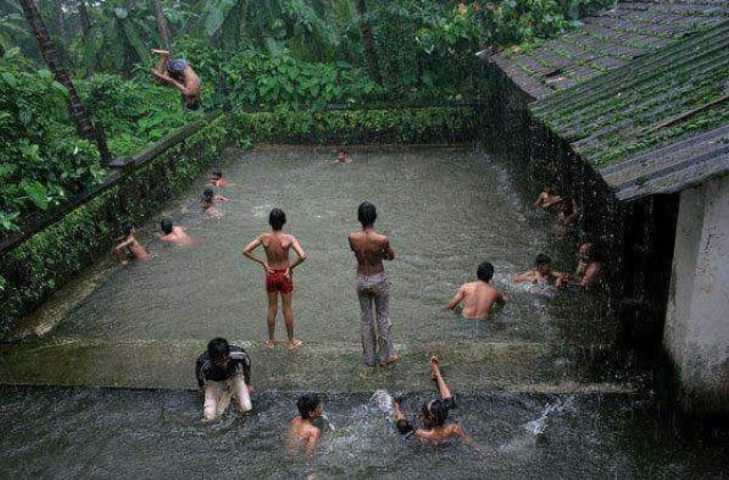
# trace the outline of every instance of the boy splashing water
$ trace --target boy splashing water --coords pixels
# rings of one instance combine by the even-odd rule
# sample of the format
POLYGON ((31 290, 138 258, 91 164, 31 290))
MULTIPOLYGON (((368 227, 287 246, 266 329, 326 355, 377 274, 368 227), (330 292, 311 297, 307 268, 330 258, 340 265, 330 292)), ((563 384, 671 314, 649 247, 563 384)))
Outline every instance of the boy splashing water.
POLYGON ((471 437, 466 434, 461 426, 457 423, 446 424, 449 411, 456 407, 452 394, 442 375, 437 357, 431 357, 431 373, 440 394, 440 398, 431 400, 423 405, 421 416, 423 423, 423 428, 414 428, 402 412, 399 399, 394 401, 394 414, 397 430, 403 435, 409 436, 413 435, 419 440, 435 444, 439 444, 454 438, 460 438, 469 444, 473 444, 471 437))
POLYGON ((292 350, 297 349, 303 342, 294 337, 294 319, 292 309, 293 282, 292 275, 294 269, 306 260, 306 255, 299 242, 294 236, 283 232, 282 228, 286 222, 286 215, 282 210, 275 208, 270 212, 269 221, 272 231, 261 235, 246 246, 243 251, 243 255, 261 265, 264 269, 266 278, 265 282, 268 299, 268 305, 267 322, 269 339, 263 344, 270 349, 275 346, 275 325, 278 308, 278 297, 281 297, 284 318, 288 336, 288 348, 292 350), (263 244, 266 255, 266 261, 258 259, 252 252, 263 244), (292 247, 298 258, 293 264, 289 262, 289 251, 292 247))

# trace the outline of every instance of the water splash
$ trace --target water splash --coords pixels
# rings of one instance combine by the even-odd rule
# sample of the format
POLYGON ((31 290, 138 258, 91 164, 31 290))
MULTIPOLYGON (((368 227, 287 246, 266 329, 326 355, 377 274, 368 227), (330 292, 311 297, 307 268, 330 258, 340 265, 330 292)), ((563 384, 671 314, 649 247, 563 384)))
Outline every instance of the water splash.
POLYGON ((336 432, 336 429, 334 425, 326 414, 327 413, 322 413, 321 416, 321 418, 325 421, 329 428, 332 432, 336 432))
POLYGON ((514 437, 506 444, 501 446, 498 450, 504 453, 513 453, 520 452, 524 453, 534 451, 534 447, 537 443, 544 435, 547 428, 549 418, 559 414, 567 410, 573 410, 574 397, 570 397, 563 401, 559 399, 555 402, 546 406, 539 416, 539 417, 526 423, 522 426, 525 433, 519 434, 514 437))
POLYGON ((370 403, 374 404, 386 417, 392 417, 394 413, 393 398, 386 390, 382 389, 375 391, 370 400, 370 403))
POLYGON ((524 425, 525 430, 526 430, 533 435, 537 436, 543 434, 547 426, 547 421, 550 416, 561 413, 566 409, 571 409, 574 402, 574 397, 570 397, 563 401, 558 399, 555 403, 547 405, 538 418, 529 422, 524 425))

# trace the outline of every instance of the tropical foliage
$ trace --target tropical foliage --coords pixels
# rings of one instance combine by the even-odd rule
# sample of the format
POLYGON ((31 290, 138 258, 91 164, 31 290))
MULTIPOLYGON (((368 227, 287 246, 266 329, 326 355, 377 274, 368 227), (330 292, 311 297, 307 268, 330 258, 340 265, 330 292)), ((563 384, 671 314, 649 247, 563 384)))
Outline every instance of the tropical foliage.
MULTIPOLYGON (((79 137, 79 119, 87 109, 94 125, 104 127, 112 156, 127 156, 201 115, 183 110, 177 91, 151 81, 149 71, 156 61, 149 49, 170 43, 174 55, 188 58, 202 79, 205 110, 227 109, 243 120, 247 111, 273 111, 284 121, 297 118, 296 111, 320 111, 332 106, 369 109, 412 102, 434 104, 469 98, 476 93, 478 82, 475 52, 483 48, 526 47, 576 25, 581 12, 610 0, 488 0, 461 2, 450 0, 99 0, 0 0, 0 236, 18 229, 24 216, 45 210, 100 181, 107 175, 94 144, 105 145, 96 134, 79 137), (25 20, 34 10, 50 35, 51 43, 45 41, 43 57, 38 47, 38 21, 34 35, 25 20), (55 60, 45 65, 50 50, 55 60), (72 95, 78 89, 80 101, 72 95)), ((309 113, 301 113, 304 124, 291 126, 293 132, 328 124, 336 138, 340 122, 372 121, 376 114, 323 116, 324 124, 309 113)), ((383 117, 384 124, 396 117, 406 126, 392 130, 412 137, 411 115, 383 117)), ((430 127, 439 123, 421 112, 416 120, 430 127)))

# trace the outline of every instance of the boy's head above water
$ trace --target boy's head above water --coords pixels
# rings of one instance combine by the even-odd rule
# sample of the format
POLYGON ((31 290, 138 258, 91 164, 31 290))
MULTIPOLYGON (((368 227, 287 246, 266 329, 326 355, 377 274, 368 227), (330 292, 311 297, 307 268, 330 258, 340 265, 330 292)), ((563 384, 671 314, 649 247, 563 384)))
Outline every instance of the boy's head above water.
POLYGON ((286 216, 283 210, 276 208, 271 210, 269 217, 269 223, 274 231, 280 231, 283 227, 286 222, 286 216))
POLYGON ((360 204, 358 208, 358 219, 363 227, 369 227, 373 226, 377 218, 376 207, 372 203, 365 201, 360 204))
POLYGON ((172 233, 173 227, 173 222, 168 218, 163 218, 160 223, 161 229, 165 234, 169 234, 172 233))
POLYGON ((125 236, 129 236, 134 233, 134 229, 133 225, 129 223, 126 223, 122 225, 122 232, 125 236))
POLYGON ((230 351, 230 347, 228 343, 224 338, 216 337, 209 342, 207 349, 209 358, 218 366, 224 366, 227 362, 230 351))
POLYGON ((544 275, 551 273, 551 258, 545 254, 540 254, 536 256, 535 265, 538 272, 544 275))
POLYGON ((482 281, 486 283, 490 282, 492 278, 494 273, 494 267, 490 262, 486 261, 479 265, 477 272, 477 278, 482 281))
POLYGON ((424 423, 427 428, 439 427, 444 425, 448 417, 448 409, 445 403, 440 399, 435 399, 423 405, 422 412, 422 416, 424 423))
POLYGON ((313 419, 321 415, 321 401, 318 395, 314 394, 304 394, 297 401, 297 408, 302 419, 307 420, 313 419))
POLYGON ((221 179, 222 177, 222 170, 220 169, 213 169, 212 172, 211 176, 215 179, 221 179))

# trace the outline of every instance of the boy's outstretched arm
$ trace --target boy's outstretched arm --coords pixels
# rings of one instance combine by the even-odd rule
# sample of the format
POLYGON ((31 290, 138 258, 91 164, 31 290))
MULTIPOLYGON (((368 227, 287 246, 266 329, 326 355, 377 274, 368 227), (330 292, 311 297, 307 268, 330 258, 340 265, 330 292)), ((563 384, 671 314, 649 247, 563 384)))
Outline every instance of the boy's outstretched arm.
POLYGON ((453 298, 452 299, 447 306, 448 309, 451 310, 455 309, 460 303, 463 299, 465 294, 464 288, 460 287, 453 298))

